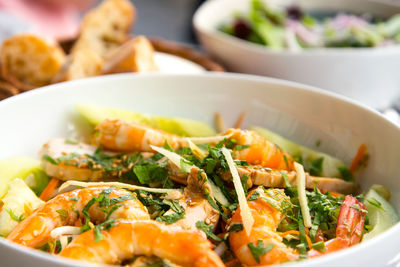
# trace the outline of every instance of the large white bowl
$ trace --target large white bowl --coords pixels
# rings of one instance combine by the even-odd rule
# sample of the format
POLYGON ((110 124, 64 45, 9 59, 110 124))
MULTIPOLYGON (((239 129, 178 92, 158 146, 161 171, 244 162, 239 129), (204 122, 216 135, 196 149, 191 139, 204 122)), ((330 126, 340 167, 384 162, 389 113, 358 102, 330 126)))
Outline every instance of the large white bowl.
MULTIPOLYGON (((342 94, 362 102, 374 108, 384 108, 390 105, 400 94, 400 76, 397 72, 400 68, 400 46, 385 48, 327 48, 303 50, 298 52, 282 51, 275 51, 263 46, 251 43, 228 35, 218 31, 221 24, 232 20, 235 11, 247 11, 251 0, 208 0, 196 11, 193 21, 194 27, 199 40, 205 49, 224 64, 231 71, 269 76, 308 84, 342 94)), ((388 17, 400 12, 400 3, 395 1, 381 1, 359 0, 301 0, 295 1, 271 0, 268 2, 295 2, 309 11, 346 11, 358 13, 368 12, 380 17, 388 17)))
MULTIPOLYGON (((78 103, 90 103, 170 116, 181 116, 211 123, 214 112, 219 111, 226 120, 227 125, 232 125, 240 112, 246 111, 245 126, 256 125, 268 127, 300 143, 313 147, 317 139, 321 141, 321 150, 340 157, 348 163, 354 155, 359 143, 367 143, 370 154, 370 163, 362 174, 359 181, 365 190, 373 183, 380 183, 390 188, 396 209, 400 212, 400 183, 398 182, 400 153, 400 129, 376 112, 346 99, 304 85, 267 78, 244 75, 222 74, 176 75, 169 76, 160 74, 144 75, 129 75, 113 75, 57 84, 15 96, 0 102, 0 123, 1 127, 0 152, 0 160, 13 155, 36 155, 42 144, 53 137, 66 137, 70 132, 71 124, 82 123, 73 106, 78 103)), ((324 266, 328 267, 363 266, 383 266, 399 252, 400 225, 397 225, 376 238, 346 250, 316 259, 299 263, 295 266, 324 266)), ((0 239, 0 265, 9 267, 18 266, 77 266, 65 259, 60 260, 47 254, 22 247, 0 239)))

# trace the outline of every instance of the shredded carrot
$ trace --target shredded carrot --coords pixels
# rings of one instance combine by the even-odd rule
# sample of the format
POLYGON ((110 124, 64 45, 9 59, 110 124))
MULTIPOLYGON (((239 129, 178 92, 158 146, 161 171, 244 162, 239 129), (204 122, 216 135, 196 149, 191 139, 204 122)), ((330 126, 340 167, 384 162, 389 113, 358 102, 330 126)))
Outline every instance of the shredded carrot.
POLYGON ((44 201, 48 201, 50 198, 52 194, 56 189, 58 186, 60 182, 60 180, 56 178, 53 177, 48 184, 41 194, 40 197, 40 199, 44 201))
MULTIPOLYGON (((282 237, 283 237, 287 235, 296 235, 300 236, 300 232, 296 230, 291 230, 284 232, 279 235, 282 237)), ((311 250, 312 243, 310 237, 309 238, 308 234, 307 232, 305 236, 309 247, 311 250)), ((306 227, 306 231, 308 232, 308 230, 306 227)))
POLYGON ((353 173, 356 171, 362 162, 366 155, 367 146, 365 144, 361 144, 355 156, 352 161, 351 165, 349 169, 350 172, 353 173))
POLYGON ((245 111, 244 113, 243 111, 239 116, 234 126, 234 128, 241 128, 242 125, 245 117, 246 115, 245 111))
POLYGON ((336 198, 339 197, 343 196, 343 194, 333 191, 324 190, 320 190, 321 192, 325 194, 329 192, 332 196, 336 198))
POLYGON ((1 200, 0 203, 0 212, 2 209, 4 204, 1 200))
POLYGON ((215 115, 215 121, 217 132, 222 133, 220 132, 224 132, 226 128, 225 125, 225 124, 221 115, 219 112, 216 112, 215 115))
POLYGON ((293 235, 300 235, 300 232, 296 230, 290 230, 285 232, 284 232, 280 234, 281 237, 285 237, 284 236, 292 234, 293 235))

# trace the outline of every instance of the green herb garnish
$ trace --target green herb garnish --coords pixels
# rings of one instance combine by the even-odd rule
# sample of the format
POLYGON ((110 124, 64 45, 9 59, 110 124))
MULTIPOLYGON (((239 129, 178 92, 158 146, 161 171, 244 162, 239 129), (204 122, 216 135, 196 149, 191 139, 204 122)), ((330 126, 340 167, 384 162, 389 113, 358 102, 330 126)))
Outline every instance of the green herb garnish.
POLYGON ((196 227, 204 232, 207 236, 208 237, 219 242, 224 240, 214 234, 213 231, 213 226, 211 225, 209 225, 202 221, 197 221, 196 223, 196 227))
POLYGON ((27 214, 23 213, 19 216, 18 216, 10 209, 6 209, 7 212, 11 218, 13 220, 19 223, 19 222, 23 221, 26 217, 26 215, 27 214))
POLYGON ((372 197, 365 200, 367 201, 367 202, 372 205, 384 211, 386 210, 382 207, 382 205, 376 198, 372 197))
POLYGON ((322 172, 324 158, 323 157, 319 157, 321 158, 318 158, 309 163, 310 174, 314 176, 320 176, 322 172))
POLYGON ((262 240, 258 240, 257 245, 255 245, 252 243, 250 243, 247 245, 250 250, 250 251, 257 263, 260 263, 260 257, 264 255, 271 250, 274 246, 274 244, 268 244, 265 246, 264 247, 264 243, 262 240))
POLYGON ((245 228, 243 228, 243 224, 241 223, 236 223, 232 225, 231 225, 228 230, 230 232, 234 231, 237 232, 241 231, 245 228))
POLYGON ((349 169, 343 166, 337 168, 340 173, 342 177, 345 181, 354 181, 354 177, 352 173, 351 173, 349 169))
POLYGON ((59 214, 61 221, 65 221, 67 219, 68 215, 68 211, 64 209, 59 209, 55 211, 59 214))

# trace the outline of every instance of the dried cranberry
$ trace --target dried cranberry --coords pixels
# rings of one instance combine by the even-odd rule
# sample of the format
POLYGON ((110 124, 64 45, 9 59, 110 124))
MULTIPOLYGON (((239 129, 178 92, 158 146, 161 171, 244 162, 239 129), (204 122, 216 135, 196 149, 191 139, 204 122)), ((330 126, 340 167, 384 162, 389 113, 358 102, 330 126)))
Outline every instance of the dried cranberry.
POLYGON ((287 14, 289 18, 294 20, 298 20, 304 15, 303 12, 300 7, 296 5, 292 5, 292 6, 287 7, 287 14))
POLYGON ((246 21, 239 19, 234 22, 234 35, 239 38, 243 39, 247 39, 251 32, 252 31, 250 26, 246 21))

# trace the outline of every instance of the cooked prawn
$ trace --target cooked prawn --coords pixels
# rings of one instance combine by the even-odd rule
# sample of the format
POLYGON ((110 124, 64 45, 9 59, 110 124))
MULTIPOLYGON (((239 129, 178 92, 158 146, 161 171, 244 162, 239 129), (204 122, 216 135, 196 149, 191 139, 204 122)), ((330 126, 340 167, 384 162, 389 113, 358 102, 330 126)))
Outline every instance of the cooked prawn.
POLYGON ((108 230, 101 231, 104 239, 96 243, 93 229, 80 235, 71 242, 59 255, 62 256, 86 262, 102 264, 119 264, 125 260, 130 259, 136 255, 155 256, 183 266, 225 266, 220 258, 212 249, 212 244, 198 233, 191 231, 184 230, 179 227, 168 225, 155 221, 147 220, 149 221, 119 221, 108 230))
MULTIPOLYGON (((70 192, 64 193, 57 196, 41 207, 37 209, 29 216, 14 228, 7 239, 16 243, 31 247, 38 247, 48 242, 50 238, 50 234, 52 230, 61 226, 75 225, 80 218, 84 218, 83 211, 91 200, 102 195, 110 199, 114 199, 120 206, 110 215, 109 219, 126 219, 130 220, 145 219, 151 219, 145 206, 143 206, 141 202, 134 198, 130 198, 124 197, 132 195, 129 191, 122 189, 99 186, 81 189, 77 189, 70 192), (119 197, 122 201, 118 202, 119 197)), ((104 211, 104 207, 100 207, 100 204, 95 204, 86 208, 90 216, 90 220, 99 223, 104 221, 107 215, 104 211)))
MULTIPOLYGON (((118 120, 105 120, 97 126, 98 133, 96 138, 96 142, 105 148, 116 151, 144 151, 149 152, 153 151, 149 145, 162 146, 167 142, 173 149, 188 146, 187 140, 183 138, 148 126, 135 123, 129 123, 118 120)), ((274 144, 252 130, 228 129, 224 135, 236 140, 236 145, 249 145, 249 147, 239 151, 235 149, 234 154, 235 159, 245 160, 252 165, 258 165, 275 169, 284 170, 293 170, 294 166, 293 163, 294 161, 290 155, 282 151, 274 144)))
MULTIPOLYGON (((252 214, 254 222, 251 232, 248 236, 244 230, 236 231, 231 231, 229 237, 229 241, 233 252, 242 264, 251 266, 258 265, 268 265, 281 263, 297 259, 298 255, 297 251, 286 246, 283 242, 281 237, 276 230, 284 215, 281 211, 289 202, 288 198, 281 189, 271 189, 265 190, 260 186, 249 193, 249 197, 256 191, 260 196, 254 200, 248 200, 248 204, 252 214), (273 245, 272 249, 257 259, 252 255, 249 244, 257 245, 259 241, 262 241, 264 246, 269 245, 273 245), (270 203, 275 203, 274 208, 270 203)), ((232 216, 229 226, 242 223, 242 219, 240 213, 240 206, 232 216)))
POLYGON ((274 169, 283 170, 293 170, 294 166, 294 160, 289 154, 284 152, 274 144, 266 139, 255 132, 250 130, 246 130, 234 129, 232 128, 227 130, 226 135, 232 134, 231 138, 236 140, 236 145, 246 145, 250 146, 241 150, 234 150, 234 159, 245 160, 252 165, 257 165, 274 169))
POLYGON ((104 147, 104 148, 117 151, 140 151, 149 152, 153 151, 149 145, 162 146, 167 142, 173 149, 180 147, 184 141, 183 139, 176 135, 170 134, 161 130, 155 129, 145 125, 134 123, 129 123, 118 120, 105 120, 96 127, 98 134, 96 142, 104 147))
MULTIPOLYGON (((248 194, 251 196, 256 190, 260 196, 256 200, 248 201, 254 220, 253 229, 248 237, 244 230, 230 232, 229 241, 232 249, 236 256, 242 264, 251 265, 265 265, 276 264, 298 259, 299 255, 298 251, 287 247, 282 241, 282 237, 275 231, 284 215, 281 211, 285 209, 285 203, 289 203, 287 198, 281 190, 277 189, 264 189, 259 187, 248 194), (248 244, 252 243, 256 246, 260 239, 264 245, 273 245, 272 249, 259 257, 258 262, 254 257, 249 249, 248 244)), ((347 195, 344 200, 340 210, 336 231, 336 238, 329 240, 325 243, 325 252, 320 252, 313 249, 309 251, 308 256, 315 257, 355 245, 361 241, 362 232, 365 219, 365 206, 354 197, 347 195)), ((229 226, 242 222, 240 214, 239 207, 234 213, 229 226)))
POLYGON ((344 200, 341 206, 336 229, 336 237, 332 239, 325 242, 325 252, 320 252, 316 250, 310 250, 308 255, 311 257, 315 257, 323 255, 327 253, 333 252, 352 246, 361 242, 366 213, 364 204, 351 195, 347 195, 344 200))

